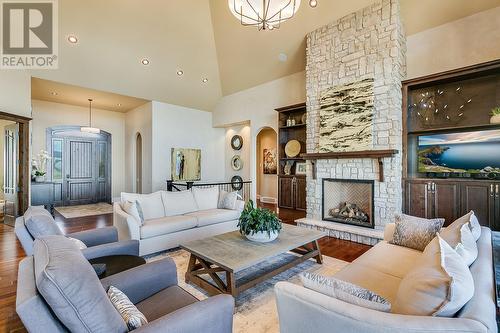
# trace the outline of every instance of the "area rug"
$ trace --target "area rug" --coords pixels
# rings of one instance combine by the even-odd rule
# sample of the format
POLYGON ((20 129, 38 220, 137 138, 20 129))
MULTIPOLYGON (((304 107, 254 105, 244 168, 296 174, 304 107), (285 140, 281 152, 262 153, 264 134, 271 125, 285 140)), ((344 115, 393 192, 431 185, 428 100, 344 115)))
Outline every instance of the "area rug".
POLYGON ((63 217, 68 219, 88 216, 92 216, 113 213, 113 208, 111 204, 105 203, 98 203, 96 204, 80 205, 60 207, 56 207, 55 210, 63 216, 63 217))
MULTIPOLYGON (((238 333, 254 332, 279 333, 279 324, 273 287, 278 281, 288 281, 295 284, 301 284, 300 279, 300 274, 306 271, 319 273, 325 275, 332 275, 340 270, 348 264, 347 262, 329 257, 323 256, 324 260, 322 266, 311 259, 247 290, 241 293, 236 299, 236 309, 234 317, 234 327, 233 332, 238 333)), ((149 262, 168 257, 172 258, 176 262, 179 285, 200 300, 206 299, 208 295, 204 290, 194 285, 185 283, 184 276, 188 265, 189 253, 181 249, 174 250, 154 255, 146 256, 146 260, 149 262)), ((243 278, 251 276, 263 270, 267 270, 271 267, 281 265, 294 258, 294 254, 288 253, 271 259, 264 263, 248 269, 240 273, 236 274, 236 278, 243 278)))

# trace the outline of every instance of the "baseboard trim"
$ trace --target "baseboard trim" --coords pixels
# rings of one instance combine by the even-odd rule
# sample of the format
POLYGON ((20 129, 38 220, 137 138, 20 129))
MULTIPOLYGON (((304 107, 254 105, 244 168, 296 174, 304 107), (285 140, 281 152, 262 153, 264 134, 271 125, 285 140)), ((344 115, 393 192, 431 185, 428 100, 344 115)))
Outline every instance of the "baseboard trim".
POLYGON ((271 197, 259 196, 257 197, 261 200, 260 201, 264 203, 277 204, 277 198, 271 197))

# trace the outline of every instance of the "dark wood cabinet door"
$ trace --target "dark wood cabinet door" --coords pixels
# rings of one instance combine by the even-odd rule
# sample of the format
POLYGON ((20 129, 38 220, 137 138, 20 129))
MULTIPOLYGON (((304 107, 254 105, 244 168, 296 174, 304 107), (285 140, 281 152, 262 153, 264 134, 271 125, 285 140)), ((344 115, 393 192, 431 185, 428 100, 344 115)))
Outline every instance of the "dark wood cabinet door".
POLYGON ((410 180, 406 181, 405 202, 405 213, 409 215, 425 218, 432 218, 431 207, 431 202, 429 199, 430 194, 430 190, 429 186, 430 182, 426 181, 417 181, 410 180))
POLYGON ((433 201, 433 212, 432 217, 437 218, 444 218, 445 222, 444 226, 447 226, 453 222, 460 217, 460 201, 459 197, 460 193, 460 188, 459 183, 449 182, 441 182, 437 181, 432 183, 431 188, 432 195, 433 201))
POLYGON ((492 190, 492 183, 486 182, 468 182, 462 184, 461 193, 462 201, 461 210, 461 214, 465 214, 471 210, 473 210, 477 217, 481 225, 493 228, 495 211, 494 199, 494 193, 492 190))
POLYGON ((289 177, 279 177, 278 182, 278 188, 279 194, 278 192, 279 200, 279 207, 292 209, 294 208, 293 203, 293 178, 289 177))
POLYGON ((306 206, 306 179, 304 178, 294 178, 296 179, 295 186, 295 209, 305 211, 307 207, 306 206))

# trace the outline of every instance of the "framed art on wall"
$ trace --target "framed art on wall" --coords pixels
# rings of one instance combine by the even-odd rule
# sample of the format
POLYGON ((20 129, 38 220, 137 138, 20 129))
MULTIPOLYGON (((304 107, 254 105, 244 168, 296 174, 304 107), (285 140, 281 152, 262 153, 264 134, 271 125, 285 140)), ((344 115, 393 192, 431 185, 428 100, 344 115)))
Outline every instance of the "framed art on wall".
POLYGON ((201 149, 200 149, 171 148, 171 179, 174 181, 196 181, 201 180, 201 149))
POLYGON ((270 149, 267 148, 263 149, 263 159, 262 163, 263 167, 263 174, 277 174, 277 150, 274 148, 270 149))
POLYGON ((295 174, 298 175, 305 175, 307 171, 307 163, 305 162, 298 162, 296 163, 296 167, 295 174))

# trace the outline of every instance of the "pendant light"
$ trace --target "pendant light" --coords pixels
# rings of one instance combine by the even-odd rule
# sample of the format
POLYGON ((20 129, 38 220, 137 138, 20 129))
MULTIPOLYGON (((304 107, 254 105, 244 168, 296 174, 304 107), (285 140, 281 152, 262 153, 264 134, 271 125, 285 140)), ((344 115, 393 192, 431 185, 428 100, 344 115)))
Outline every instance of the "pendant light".
POLYGON ((93 99, 88 99, 89 103, 89 126, 87 127, 81 127, 81 132, 91 133, 94 134, 98 134, 100 133, 100 129, 98 128, 92 127, 92 103, 93 99))

